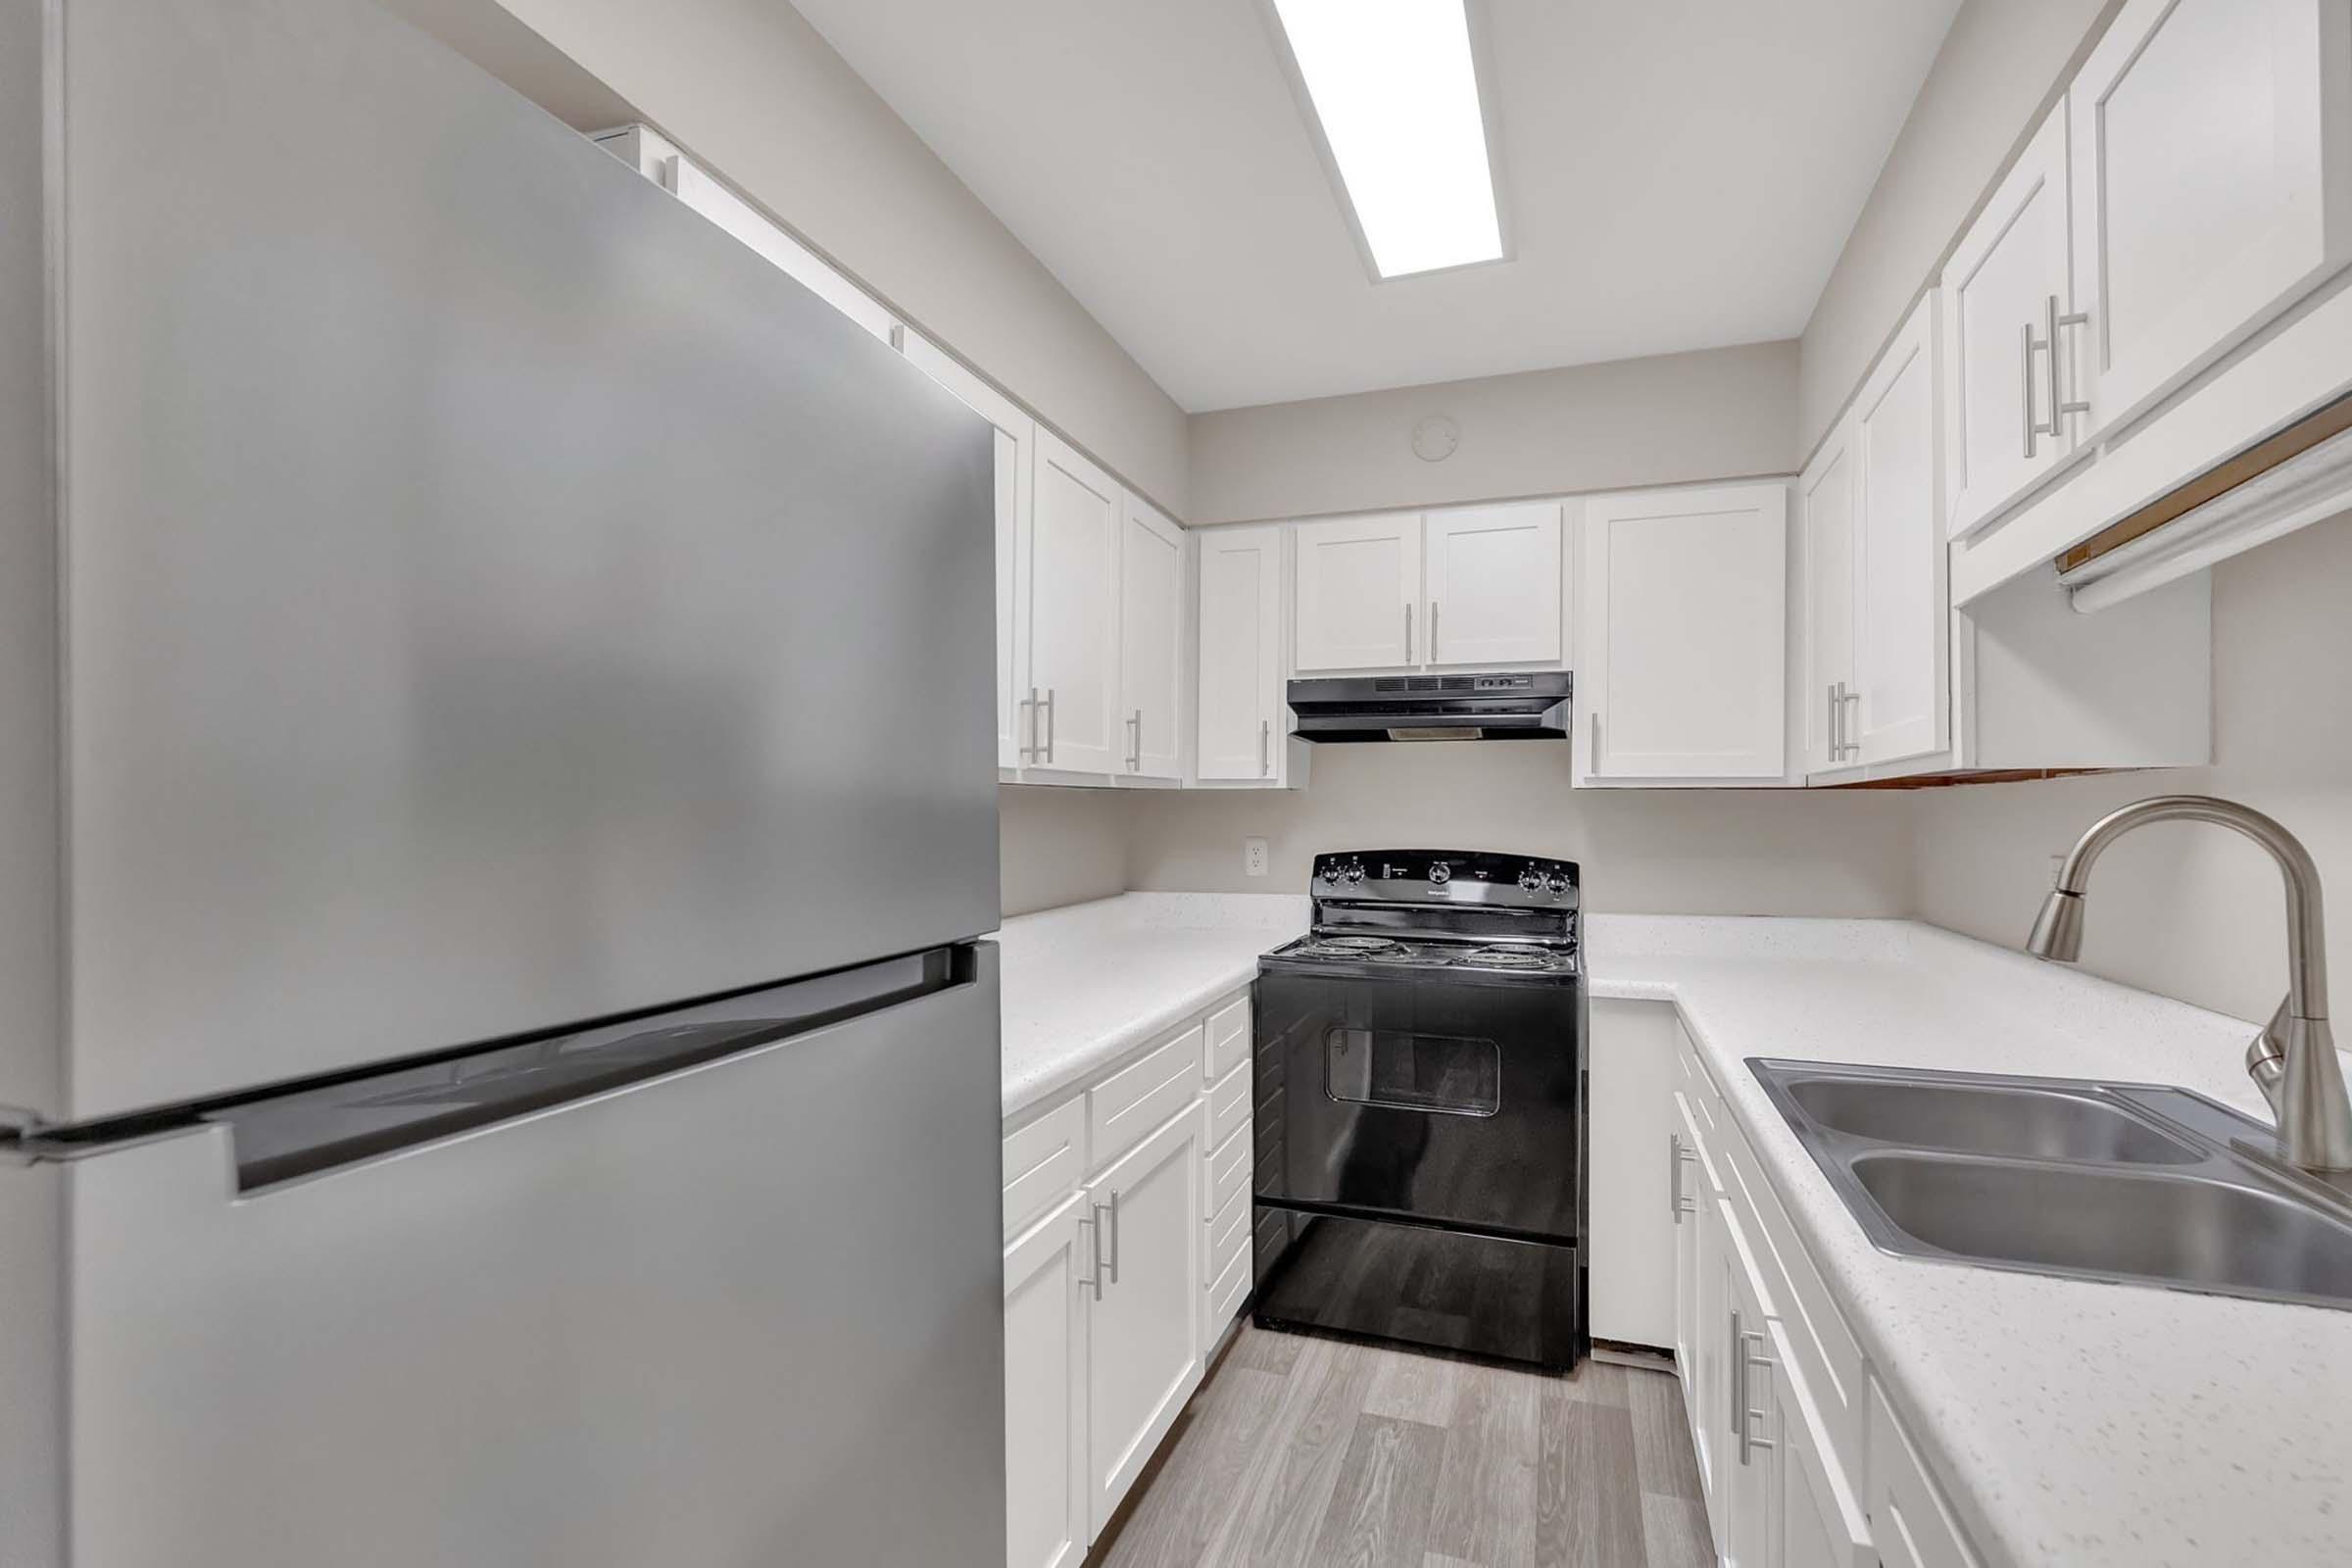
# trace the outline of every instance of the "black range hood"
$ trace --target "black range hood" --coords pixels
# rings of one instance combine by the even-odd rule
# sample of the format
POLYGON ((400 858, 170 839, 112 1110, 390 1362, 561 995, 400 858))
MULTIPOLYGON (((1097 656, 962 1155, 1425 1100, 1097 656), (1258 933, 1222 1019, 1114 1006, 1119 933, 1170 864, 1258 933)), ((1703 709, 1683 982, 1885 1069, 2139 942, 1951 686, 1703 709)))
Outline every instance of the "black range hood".
POLYGON ((1295 734, 1313 743, 1446 740, 1562 740, 1568 738, 1572 675, 1566 671, 1365 676, 1292 680, 1287 699, 1296 715, 1295 734))

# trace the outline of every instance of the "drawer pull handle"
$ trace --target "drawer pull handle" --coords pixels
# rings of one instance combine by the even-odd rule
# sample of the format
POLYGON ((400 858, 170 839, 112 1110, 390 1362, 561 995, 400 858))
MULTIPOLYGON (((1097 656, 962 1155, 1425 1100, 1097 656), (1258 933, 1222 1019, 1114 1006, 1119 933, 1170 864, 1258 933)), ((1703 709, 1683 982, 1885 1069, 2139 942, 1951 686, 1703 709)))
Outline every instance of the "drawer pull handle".
POLYGON ((1688 1197, 1683 1190, 1682 1171, 1684 1160, 1695 1158, 1695 1152, 1685 1146, 1678 1132, 1670 1131, 1670 1209, 1675 1224, 1679 1226, 1685 1215, 1696 1212, 1695 1200, 1688 1197))

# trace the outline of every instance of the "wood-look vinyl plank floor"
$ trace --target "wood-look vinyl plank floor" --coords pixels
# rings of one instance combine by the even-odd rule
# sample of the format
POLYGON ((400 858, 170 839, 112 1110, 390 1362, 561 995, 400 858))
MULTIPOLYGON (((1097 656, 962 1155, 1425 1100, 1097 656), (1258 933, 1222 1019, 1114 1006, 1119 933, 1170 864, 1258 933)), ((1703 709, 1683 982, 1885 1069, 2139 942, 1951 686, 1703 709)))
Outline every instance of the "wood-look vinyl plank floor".
POLYGON ((1670 1373, 1590 1361, 1566 1378, 1325 1338, 1270 1333, 1245 1323, 1126 1510, 1087 1561, 1094 1568, 1703 1568, 1714 1561, 1677 1385, 1670 1373))

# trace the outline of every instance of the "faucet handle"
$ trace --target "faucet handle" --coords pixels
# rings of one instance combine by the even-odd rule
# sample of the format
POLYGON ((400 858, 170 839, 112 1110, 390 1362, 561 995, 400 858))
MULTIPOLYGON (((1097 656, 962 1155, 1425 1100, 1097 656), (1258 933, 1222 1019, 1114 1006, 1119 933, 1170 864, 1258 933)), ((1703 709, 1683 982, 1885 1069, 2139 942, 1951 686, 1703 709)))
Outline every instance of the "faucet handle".
POLYGON ((2266 1026, 2249 1044, 2244 1058, 2247 1071, 2268 1102, 2275 1116, 2280 1113, 2285 1068, 2289 1002, 2283 998, 2266 1026))

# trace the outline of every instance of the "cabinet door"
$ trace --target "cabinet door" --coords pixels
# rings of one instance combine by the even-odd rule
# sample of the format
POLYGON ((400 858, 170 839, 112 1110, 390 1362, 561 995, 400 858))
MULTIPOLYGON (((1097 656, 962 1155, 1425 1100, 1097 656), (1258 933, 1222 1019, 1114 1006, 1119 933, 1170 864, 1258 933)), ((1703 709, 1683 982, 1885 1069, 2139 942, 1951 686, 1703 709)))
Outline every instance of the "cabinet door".
POLYGON ((1202 780, 1273 780, 1288 724, 1278 726, 1282 706, 1282 655, 1281 644, 1282 532, 1277 526, 1202 530, 1199 535, 1198 709, 1196 775, 1202 780))
POLYGON ((1557 502, 1457 509, 1425 514, 1427 663, 1438 665, 1486 667, 1518 663, 1558 664, 1562 657, 1561 583, 1561 514, 1557 502))
POLYGON ((897 322, 879 303, 755 208, 681 154, 667 159, 662 171, 662 182, 687 205, 707 217, 880 339, 890 341, 897 322))
POLYGON ((1126 523, 1119 531, 1119 715, 1128 747, 1120 759, 1126 772, 1135 778, 1179 778, 1183 777, 1184 609, 1184 531, 1133 496, 1126 496, 1126 523))
POLYGON ((1771 1568, 1878 1568, 1879 1562, 1859 1498, 1836 1464, 1825 1439, 1819 1410, 1802 1384, 1784 1319, 1769 1324, 1769 1346, 1757 1346, 1761 1364, 1751 1369, 1757 1383, 1755 1403, 1769 1406, 1771 1435, 1779 1446, 1773 1457, 1772 1475, 1776 1489, 1771 1507, 1774 1528, 1766 1556, 1771 1568))
POLYGON ((1699 1198, 1696 1293, 1696 1403, 1691 1436, 1699 1463, 1711 1534, 1719 1544, 1731 1540, 1732 1469, 1738 1462, 1730 1447, 1729 1402, 1731 1396, 1729 1256, 1724 1228, 1726 1213, 1722 1195, 1709 1184, 1699 1198))
POLYGON ((1856 536, 1856 683, 1861 696, 1844 735, 1867 765, 1940 752, 1947 744, 1949 632, 1944 549, 1938 506, 1935 303, 1932 295, 1917 308, 1863 387, 1852 419, 1858 501, 1856 536))
POLYGON ((1030 754, 1031 764, 1062 772, 1108 774, 1121 766, 1125 729, 1116 710, 1117 623, 1119 599, 1118 559, 1124 493, 1103 471, 1042 427, 1037 432, 1025 610, 1030 657, 1027 686, 1035 692, 1037 736, 1030 754))
POLYGON ((1840 420, 1798 481, 1796 492, 1805 592, 1801 692, 1806 773, 1821 774, 1855 766, 1857 755, 1845 735, 1853 708, 1848 696, 1855 688, 1855 468, 1852 421, 1840 420))
POLYGON ((1086 1310, 1093 1264, 1087 1250, 1093 1229, 1083 1195, 1075 1194, 1005 1250, 1004 1269, 1007 1568, 1077 1568, 1089 1544, 1086 1477, 1086 1310))
POLYGON ((1202 1119, 1197 1099, 1091 1184, 1084 1193, 1102 1237, 1103 1280, 1101 1300, 1089 1302, 1089 1531, 1099 1534, 1200 1380, 1201 1366, 1196 1314, 1205 1309, 1200 1278, 1205 1230, 1200 1170, 1202 1119))
POLYGON ((2084 314, 2083 396, 2092 404, 2085 434, 2133 416, 2341 265, 2352 252, 2352 173, 2347 122, 2352 107, 2352 31, 2342 0, 2128 0, 2070 88, 2076 301, 2084 314))
POLYGON ((1001 769, 1018 768, 1027 759, 1025 750, 1033 740, 1021 678, 1027 670, 1026 638, 1016 592, 1030 508, 1035 422, 1019 407, 935 344, 910 329, 902 329, 899 339, 904 357, 996 426, 995 485, 998 762, 1001 769))
POLYGON ((1684 1165, 1680 1179, 1684 1212, 1678 1217, 1676 1268, 1676 1353, 1701 1486, 1711 1525, 1722 1540, 1716 1498, 1724 1396, 1722 1348, 1725 1336, 1713 1327, 1724 1323, 1720 1247, 1716 1237, 1718 1196, 1703 1153, 1694 1117, 1685 1097, 1678 1091, 1674 1097, 1684 1165))
MULTIPOLYGON (((1939 289, 1945 320, 1948 515, 1951 537, 1963 537, 2044 476, 2072 450, 2073 419, 2053 416, 2049 346, 2053 300, 2063 316, 2071 293, 2066 104, 2054 107, 1947 263, 1939 289)), ((2059 333, 2070 350, 2080 334, 2062 326, 2059 333)))
POLYGON ((1748 1240, 1729 1202, 1720 1213, 1721 1259, 1724 1283, 1727 1382, 1722 1464, 1725 1528, 1719 1537, 1725 1568, 1771 1568, 1782 1536, 1780 1464, 1788 1449, 1777 1425, 1778 1411, 1773 1399, 1770 1314, 1748 1240))
POLYGON ((1583 723, 1578 738, 1579 779, 1778 780, 1785 775, 1787 486, 1776 483, 1598 497, 1587 502, 1581 526, 1583 598, 1577 628, 1583 723))
POLYGON ((1300 674, 1413 666, 1426 653, 1427 640, 1418 624, 1421 611, 1421 518, 1414 514, 1303 522, 1296 525, 1297 669, 1300 674))
POLYGON ((1592 999, 1589 1012, 1589 1192, 1611 1194, 1609 1201, 1592 1204, 1588 1226, 1589 1317, 1592 1335, 1614 1342, 1663 1348, 1677 1343, 1675 1286, 1677 1230, 1688 1220, 1677 1198, 1687 1190, 1679 1125, 1675 1121, 1676 1033, 1671 1007, 1649 1002, 1592 999))

